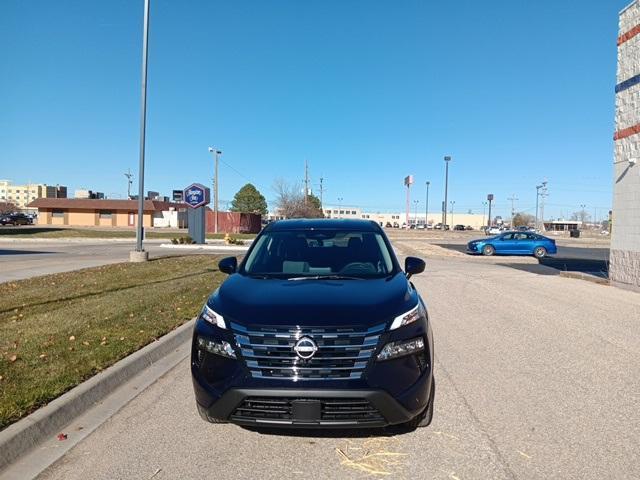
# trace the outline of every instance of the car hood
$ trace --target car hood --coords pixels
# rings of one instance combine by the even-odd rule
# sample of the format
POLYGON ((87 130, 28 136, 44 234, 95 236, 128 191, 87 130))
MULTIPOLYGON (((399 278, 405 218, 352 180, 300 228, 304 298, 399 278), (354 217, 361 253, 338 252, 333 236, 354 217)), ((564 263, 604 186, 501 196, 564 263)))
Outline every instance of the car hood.
POLYGON ((418 300, 418 294, 402 272, 389 278, 360 280, 308 280, 294 281, 279 279, 257 279, 237 274, 231 275, 209 299, 208 305, 224 317, 227 322, 232 321, 248 326, 253 325, 334 326, 338 325, 361 326, 369 327, 390 320, 414 307, 418 300))

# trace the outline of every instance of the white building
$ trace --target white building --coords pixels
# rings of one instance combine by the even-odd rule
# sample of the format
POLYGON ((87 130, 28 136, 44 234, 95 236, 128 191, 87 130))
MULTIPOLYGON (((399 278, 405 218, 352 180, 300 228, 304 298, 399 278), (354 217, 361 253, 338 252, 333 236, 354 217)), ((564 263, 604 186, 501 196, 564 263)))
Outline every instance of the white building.
POLYGON ((612 282, 640 288, 640 0, 636 0, 620 13, 618 45, 618 60, 616 94, 614 179, 610 261, 610 278, 612 282))

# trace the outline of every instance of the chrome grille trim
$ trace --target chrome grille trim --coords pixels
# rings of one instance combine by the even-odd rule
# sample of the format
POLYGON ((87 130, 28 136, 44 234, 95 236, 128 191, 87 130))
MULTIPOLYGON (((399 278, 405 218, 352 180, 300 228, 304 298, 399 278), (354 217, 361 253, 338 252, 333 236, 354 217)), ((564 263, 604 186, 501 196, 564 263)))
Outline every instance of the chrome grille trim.
POLYGON ((387 324, 379 324, 366 329, 359 329, 355 327, 325 328, 261 326, 248 328, 230 321, 230 327, 233 332, 245 363, 253 378, 304 380, 345 380, 361 378, 378 344, 381 335, 385 330, 387 324), (293 348, 298 340, 304 336, 312 337, 319 350, 310 360, 303 360, 295 354, 293 348))

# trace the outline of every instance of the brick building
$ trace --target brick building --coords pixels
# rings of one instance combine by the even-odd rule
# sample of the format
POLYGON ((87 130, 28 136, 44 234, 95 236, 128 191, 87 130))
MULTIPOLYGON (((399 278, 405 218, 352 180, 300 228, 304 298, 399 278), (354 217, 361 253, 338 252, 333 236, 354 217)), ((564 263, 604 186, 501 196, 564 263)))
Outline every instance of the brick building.
POLYGON ((640 288, 640 0, 636 0, 620 13, 618 47, 618 60, 616 94, 614 182, 614 186, 610 266, 610 278, 615 283, 640 288))
MULTIPOLYGON (((134 200, 68 199, 40 198, 30 203, 29 207, 38 209, 37 225, 84 226, 123 227, 132 227, 137 225, 138 202, 134 200)), ((166 219, 169 213, 179 213, 178 210, 184 210, 185 205, 160 201, 144 200, 143 223, 144 227, 159 226, 180 226, 178 225, 168 225, 166 219)))

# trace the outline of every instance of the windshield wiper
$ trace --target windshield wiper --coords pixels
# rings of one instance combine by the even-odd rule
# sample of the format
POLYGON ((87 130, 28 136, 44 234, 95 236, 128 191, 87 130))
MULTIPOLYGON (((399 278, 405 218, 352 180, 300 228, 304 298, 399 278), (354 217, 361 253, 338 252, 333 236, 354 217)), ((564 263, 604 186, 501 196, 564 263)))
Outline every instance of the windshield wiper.
POLYGON ((363 278, 361 277, 348 276, 335 274, 333 275, 319 275, 305 276, 291 277, 287 279, 291 281, 312 280, 363 280, 363 278))

